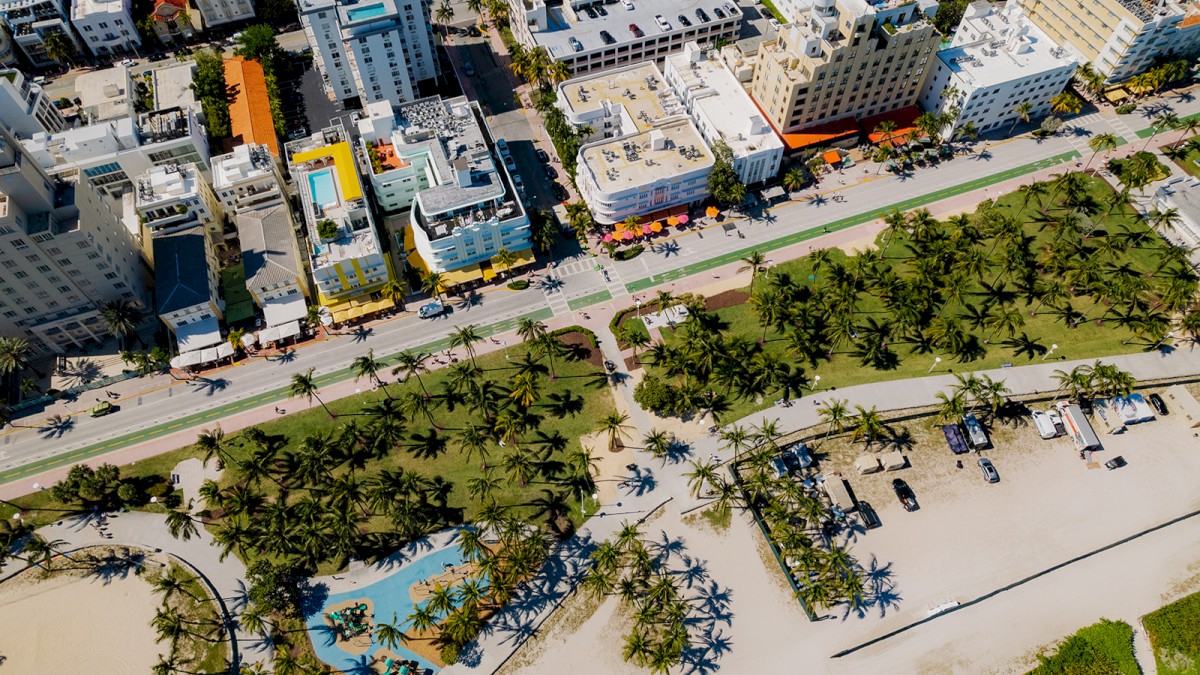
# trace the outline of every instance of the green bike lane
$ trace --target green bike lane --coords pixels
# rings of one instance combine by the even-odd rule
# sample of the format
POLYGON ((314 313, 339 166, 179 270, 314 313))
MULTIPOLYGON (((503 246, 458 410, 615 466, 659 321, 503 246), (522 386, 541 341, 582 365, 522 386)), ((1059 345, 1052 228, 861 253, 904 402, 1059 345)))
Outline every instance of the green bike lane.
POLYGON ((626 284, 629 293, 636 293, 661 284, 735 263, 753 251, 768 252, 820 237, 832 232, 861 225, 877 219, 896 209, 904 211, 920 207, 1018 177, 1082 158, 1078 151, 1070 151, 926 194, 831 222, 821 228, 816 228, 794 233, 763 243, 728 252, 724 254, 626 284))
MULTIPOLYGON (((965 193, 1081 158, 1080 152, 1072 151, 980 178, 829 223, 822 229, 814 229, 790 234, 762 244, 728 252, 719 256, 626 284, 628 292, 635 293, 661 284, 735 263, 752 251, 771 251, 816 238, 825 234, 870 222, 895 209, 906 210, 917 208, 965 193)), ((198 426, 217 422, 226 417, 258 407, 277 403, 289 399, 288 387, 284 386, 170 421, 0 472, 0 484, 4 484, 198 426)), ((544 322, 554 316, 552 310, 544 308, 537 311, 477 328, 480 335, 487 337, 513 330, 522 317, 544 322)), ((575 311, 610 300, 613 296, 605 290, 569 300, 569 309, 575 311)), ((347 367, 315 377, 318 388, 351 380, 355 374, 347 367)), ((450 347, 450 337, 445 337, 413 348, 418 351, 431 352, 450 347)), ((391 365, 395 357, 382 357, 383 362, 391 365)))
MULTIPOLYGON (((217 422, 225 418, 254 408, 284 401, 290 398, 288 387, 278 387, 240 400, 188 415, 177 419, 123 435, 5 471, 0 473, 0 485, 89 459, 136 444, 152 440, 194 427, 217 422)), ((548 307, 537 311, 477 328, 478 333, 485 338, 516 329, 519 321, 525 318, 544 322, 554 315, 548 307)), ((354 371, 348 367, 313 377, 318 389, 354 379, 354 371)), ((448 336, 413 348, 414 351, 430 353, 449 348, 452 339, 448 336)), ((395 355, 379 358, 389 366, 395 363, 395 355)))

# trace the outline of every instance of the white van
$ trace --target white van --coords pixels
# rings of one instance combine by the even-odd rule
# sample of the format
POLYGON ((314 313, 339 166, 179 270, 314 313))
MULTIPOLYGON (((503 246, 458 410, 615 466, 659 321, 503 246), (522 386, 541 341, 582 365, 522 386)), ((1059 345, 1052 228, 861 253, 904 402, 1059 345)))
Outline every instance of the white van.
POLYGON ((1042 439, 1053 439, 1059 435, 1058 430, 1050 416, 1047 412, 1035 410, 1031 413, 1034 424, 1039 434, 1042 439))

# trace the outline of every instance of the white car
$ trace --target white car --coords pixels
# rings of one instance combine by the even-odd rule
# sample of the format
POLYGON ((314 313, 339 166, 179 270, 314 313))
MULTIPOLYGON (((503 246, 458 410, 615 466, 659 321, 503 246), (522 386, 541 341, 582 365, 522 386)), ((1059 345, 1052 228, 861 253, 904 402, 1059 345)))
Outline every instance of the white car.
POLYGON ((1042 439, 1053 439, 1059 435, 1058 430, 1055 425, 1049 414, 1043 411, 1036 410, 1031 413, 1034 424, 1039 434, 1042 439))
POLYGON ((780 23, 774 18, 772 18, 767 22, 774 31, 780 31, 780 23))
POLYGON ((125 67, 133 67, 137 65, 136 61, 132 59, 125 59, 117 63, 117 65, 125 67))

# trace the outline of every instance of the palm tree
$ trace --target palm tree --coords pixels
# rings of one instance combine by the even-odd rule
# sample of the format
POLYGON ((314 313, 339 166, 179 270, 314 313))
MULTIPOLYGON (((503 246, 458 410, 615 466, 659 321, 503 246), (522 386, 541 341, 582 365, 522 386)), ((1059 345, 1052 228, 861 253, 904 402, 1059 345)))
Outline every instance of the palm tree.
POLYGON ((753 293, 753 287, 758 274, 765 270, 765 266, 768 262, 760 250, 755 249, 739 260, 744 264, 736 270, 739 274, 746 271, 751 271, 752 275, 752 280, 750 286, 751 293, 753 293))
POLYGON ((848 401, 843 399, 832 399, 827 401, 818 408, 818 413, 823 420, 828 424, 826 439, 836 427, 838 434, 844 433, 846 426, 846 422, 851 419, 848 413, 848 401))
POLYGON ((305 374, 293 374, 289 388, 289 397, 306 397, 310 403, 315 397, 322 407, 332 419, 336 419, 336 415, 332 412, 318 395, 318 388, 315 382, 314 374, 315 368, 310 368, 305 374))
POLYGON ((1110 133, 1103 133, 1098 134, 1088 141, 1088 145, 1093 150, 1093 154, 1083 169, 1085 172, 1099 152, 1103 151, 1107 153, 1116 148, 1120 142, 1116 134, 1110 133))
POLYGON ((43 39, 44 48, 48 57, 55 62, 73 64, 76 51, 74 43, 60 30, 47 33, 43 39))
POLYGON ((430 356, 428 353, 420 352, 415 353, 409 350, 404 350, 396 355, 397 366, 392 370, 392 374, 396 375, 402 372, 405 374, 405 378, 415 376, 424 395, 428 398, 430 395, 426 388, 420 376, 421 372, 429 372, 424 363, 430 356))
POLYGON ((1032 102, 1026 101, 1021 101, 1011 112, 1017 113, 1009 132, 1010 136, 1018 123, 1023 122, 1028 123, 1030 120, 1030 114, 1033 109, 1033 105, 1032 102))
POLYGON ((889 146, 898 127, 896 122, 892 120, 884 120, 877 125, 874 129, 874 133, 881 134, 882 136, 880 143, 881 146, 889 146))
POLYGON ((1178 116, 1172 112, 1162 112, 1154 117, 1150 128, 1152 132, 1142 150, 1145 151, 1153 140, 1155 136, 1164 131, 1178 128, 1180 122, 1178 116))
POLYGON ((692 470, 684 475, 688 480, 688 485, 691 493, 694 498, 699 498, 705 491, 706 486, 715 486, 719 479, 716 472, 716 468, 713 464, 696 460, 689 460, 692 470))
POLYGON ((198 535, 198 529, 195 521, 190 514, 191 502, 189 502, 187 510, 168 509, 166 517, 166 522, 169 534, 176 539, 181 539, 187 541, 194 536, 198 535))
POLYGON ((463 347, 470 359, 473 365, 477 366, 475 359, 476 353, 474 345, 484 340, 484 337, 478 333, 476 324, 470 324, 459 328, 450 335, 450 345, 452 348, 463 347))
POLYGON ((408 640, 408 636, 398 628, 398 618, 395 612, 391 623, 378 623, 375 627, 375 641, 391 650, 394 650, 408 640))
POLYGON ((1050 99, 1051 107, 1052 111, 1057 113, 1076 114, 1082 110, 1083 102, 1078 96, 1069 91, 1064 91, 1050 99))
POLYGON ((382 389, 386 397, 390 399, 392 397, 385 384, 378 375, 387 366, 383 360, 373 358, 373 348, 368 350, 368 354, 357 357, 351 362, 351 369, 355 376, 356 381, 364 377, 371 379, 382 389))
POLYGON ((514 253, 505 248, 500 248, 491 259, 492 265, 504 268, 502 274, 506 275, 510 271, 512 267, 519 259, 514 253))
POLYGON ((14 337, 0 337, 0 376, 15 375, 29 367, 29 361, 30 349, 28 343, 24 338, 14 337))
POLYGON ((672 446, 671 440, 665 432, 653 428, 650 433, 645 435, 643 439, 643 447, 652 453, 654 457, 659 458, 666 456, 672 446))
POLYGON ((122 349, 128 348, 128 337, 134 333, 143 316, 140 310, 131 303, 123 299, 112 300, 101 304, 100 311, 101 319, 110 333, 117 337, 122 349))
POLYGON ((853 440, 865 439, 868 447, 887 429, 881 417, 874 406, 869 410, 860 405, 856 405, 855 425, 853 433, 853 440))
POLYGON ((442 301, 442 294, 446 286, 446 280, 441 272, 430 272, 421 276, 422 290, 430 295, 435 297, 438 301, 442 301))
POLYGON ((391 279, 379 290, 383 297, 393 303, 394 306, 402 306, 407 290, 403 282, 397 279, 391 279))
POLYGON ((807 181, 807 174, 802 168, 796 167, 788 170, 784 175, 782 181, 783 187, 790 192, 802 189, 807 181))
POLYGON ((520 407, 527 409, 534 405, 540 397, 540 388, 539 379, 534 373, 517 373, 513 377, 511 390, 509 394, 509 398, 516 402, 520 407))
POLYGON ((449 24, 453 19, 455 14, 454 10, 448 0, 443 0, 435 12, 435 19, 445 27, 448 28, 449 24))
POLYGON ((616 451, 621 440, 628 439, 631 431, 633 427, 627 423, 630 419, 628 414, 624 413, 611 413, 602 419, 599 431, 605 432, 608 438, 609 447, 611 451, 616 451))

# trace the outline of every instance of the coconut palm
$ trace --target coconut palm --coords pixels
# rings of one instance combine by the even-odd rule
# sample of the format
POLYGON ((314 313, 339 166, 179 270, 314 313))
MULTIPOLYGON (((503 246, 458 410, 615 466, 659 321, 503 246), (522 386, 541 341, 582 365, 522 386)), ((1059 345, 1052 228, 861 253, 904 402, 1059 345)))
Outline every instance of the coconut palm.
POLYGON ((1084 167, 1085 172, 1098 153, 1102 151, 1107 153, 1119 146, 1120 141, 1116 135, 1112 133, 1102 133, 1096 135, 1088 141, 1088 146, 1093 150, 1093 154, 1084 167))
POLYGON ((14 337, 0 337, 0 376, 15 375, 29 367, 30 346, 24 338, 14 337))
POLYGON ((898 127, 896 122, 892 120, 884 120, 874 128, 873 132, 882 136, 879 142, 880 146, 890 147, 890 143, 893 138, 898 127))
POLYGON ((391 623, 378 623, 375 627, 375 633, 374 638, 376 642, 389 649, 394 650, 409 639, 407 635, 398 628, 398 618, 395 612, 391 623))
POLYGON ((1011 111, 1016 114, 1014 121, 1009 131, 1010 135, 1018 123, 1023 122, 1028 123, 1030 120, 1030 114, 1033 110, 1033 106, 1032 102, 1026 101, 1022 101, 1011 111))
MULTIPOLYGON (((102 303, 100 307, 100 316, 105 326, 110 333, 117 337, 122 349, 128 348, 128 337, 133 334, 143 317, 142 312, 135 306, 123 298, 102 303)), ((240 344, 235 346, 240 348, 240 344)))
POLYGON ((750 288, 752 294, 754 282, 759 274, 765 270, 768 263, 761 251, 755 249, 739 260, 743 265, 737 269, 737 273, 741 273, 747 271, 751 271, 752 277, 750 288))
POLYGON ((665 432, 652 428, 651 432, 643 437, 643 448, 651 452, 655 458, 659 458, 663 457, 670 451, 672 444, 670 438, 665 432))
POLYGON ((783 187, 790 192, 796 191, 802 189, 807 181, 807 174, 805 170, 799 167, 795 167, 788 170, 784 175, 782 181, 783 187))
POLYGON ((519 260, 518 256, 506 248, 500 248, 491 259, 493 266, 504 268, 502 274, 506 275, 511 269, 514 264, 519 260))
POLYGON ((450 22, 454 19, 455 13, 453 7, 448 0, 443 0, 435 12, 435 19, 444 26, 448 28, 450 22))
POLYGON ((318 395, 319 391, 315 381, 314 373, 315 369, 311 367, 306 373, 302 374, 297 373, 292 375, 289 388, 289 397, 305 397, 310 402, 315 398, 332 420, 336 419, 336 415, 332 412, 318 395))
POLYGON ((628 414, 622 413, 611 413, 604 418, 601 422, 599 430, 603 432, 607 435, 609 447, 610 451, 616 451, 620 442, 629 438, 633 427, 627 423, 630 418, 628 414))
POLYGON ((189 501, 187 510, 168 509, 166 517, 166 523, 169 534, 176 539, 181 539, 188 542, 193 536, 198 536, 198 528, 195 520, 189 513, 192 503, 189 501))
POLYGON ((60 29, 52 32, 48 32, 43 39, 43 45, 48 57, 55 62, 73 65, 77 52, 74 44, 60 29))
POLYGON ((396 306, 402 306, 404 298, 406 297, 407 289, 403 282, 397 279, 388 279, 390 280, 381 287, 380 292, 384 298, 391 302, 396 306))
POLYGON ((365 377, 375 382, 383 391, 386 397, 390 399, 392 397, 385 384, 378 375, 387 366, 383 360, 373 357, 373 348, 368 350, 367 354, 358 357, 353 360, 351 364, 351 369, 355 376, 356 381, 361 378, 365 377))
POLYGON ((422 290, 435 298, 439 301, 443 300, 442 295, 446 287, 446 280, 443 274, 439 272, 430 272, 421 276, 422 290))
POLYGON ((1146 143, 1143 147, 1143 151, 1146 150, 1153 140, 1160 132, 1177 129, 1180 123, 1179 117, 1174 112, 1161 112, 1154 117, 1150 128, 1152 133, 1148 138, 1146 143))
POLYGON ((694 498, 698 498, 706 492, 706 487, 715 487, 720 479, 716 471, 716 467, 714 464, 697 460, 690 460, 691 470, 684 475, 687 479, 690 492, 694 498))
POLYGON ((886 426, 881 416, 873 405, 869 410, 860 405, 855 405, 856 414, 854 418, 855 425, 852 436, 853 440, 865 439, 868 447, 881 435, 886 431, 886 426))
POLYGON ((397 365, 392 371, 393 376, 403 373, 406 378, 415 376, 422 391, 425 396, 429 397, 430 395, 421 378, 420 374, 428 371, 424 364, 426 360, 430 357, 430 354, 423 352, 415 352, 408 350, 404 350, 395 355, 397 365))
POLYGON ((478 333, 476 324, 469 324, 469 325, 461 327, 450 334, 450 345, 452 348, 463 347, 470 359, 473 365, 477 366, 475 359, 476 354, 475 345, 483 341, 484 337, 478 333))
POLYGON ((822 404, 818 409, 818 413, 828 426, 826 436, 827 437, 836 429, 839 434, 843 433, 846 427, 846 423, 852 419, 849 414, 848 401, 843 399, 829 399, 822 404))
POLYGON ((1050 99, 1051 108, 1052 112, 1068 114, 1077 114, 1082 110, 1083 102, 1078 96, 1069 91, 1064 91, 1050 99))

